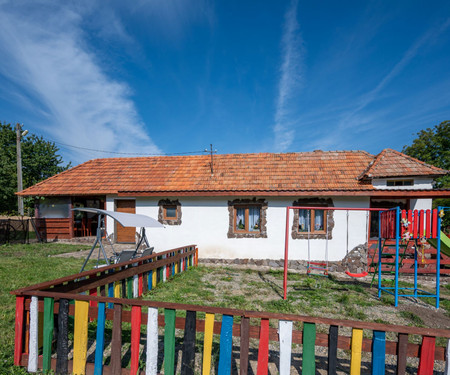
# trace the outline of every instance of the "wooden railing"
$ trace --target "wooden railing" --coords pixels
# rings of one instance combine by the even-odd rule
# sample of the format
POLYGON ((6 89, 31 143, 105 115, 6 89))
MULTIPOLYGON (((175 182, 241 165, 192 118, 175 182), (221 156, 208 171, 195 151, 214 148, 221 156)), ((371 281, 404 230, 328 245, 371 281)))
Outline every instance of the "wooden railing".
POLYGON ((338 368, 352 375, 359 374, 364 363, 368 361, 364 353, 370 353, 372 374, 385 374, 387 354, 396 357, 397 374, 404 374, 409 366, 407 357, 420 358, 416 370, 419 375, 432 374, 437 361, 448 360, 448 348, 436 344, 436 337, 450 339, 450 330, 410 327, 314 317, 142 300, 138 296, 172 273, 197 264, 197 249, 193 246, 156 254, 143 260, 127 262, 120 271, 109 273, 115 266, 76 275, 16 291, 16 324, 15 365, 26 366, 29 372, 54 370, 58 374, 156 374, 160 372, 167 374, 210 374, 213 367, 215 374, 230 375, 234 358, 240 374, 255 373, 259 375, 268 374, 269 366, 273 366, 269 358, 270 350, 278 352, 279 360, 276 364, 280 374, 290 374, 294 367, 300 373, 299 364, 293 362, 292 344, 300 344, 302 355, 301 374, 315 374, 317 363, 322 363, 329 374, 334 374, 338 368), (315 347, 327 347, 327 354, 320 358, 315 347), (163 345, 158 345, 160 335, 164 336, 163 345), (270 342, 279 342, 279 345, 269 347, 270 342), (44 315, 41 323, 38 314, 44 315), (113 296, 109 291, 112 283, 113 296), (337 349, 347 350, 347 354, 337 349))
POLYGON ((437 209, 429 210, 400 210, 398 220, 402 220, 404 223, 397 223, 396 209, 380 212, 380 230, 381 238, 389 239, 393 239, 397 238, 396 226, 399 225, 399 230, 398 237, 403 238, 406 232, 409 239, 419 239, 423 237, 428 239, 432 238, 433 239, 438 237, 438 231, 440 230, 439 219, 439 213, 437 209))
MULTIPOLYGON (((51 365, 52 347, 54 336, 54 314, 58 314, 58 358, 61 358, 61 344, 67 349, 67 342, 64 338, 60 339, 60 335, 63 331, 67 336, 69 309, 68 300, 74 301, 75 306, 83 306, 84 297, 89 298, 87 314, 92 309, 98 309, 97 296, 107 297, 109 301, 106 312, 114 307, 114 302, 123 305, 128 305, 131 299, 141 297, 143 293, 154 288, 159 282, 164 282, 174 275, 198 264, 198 248, 194 245, 189 245, 125 262, 104 267, 19 289, 13 292, 16 296, 15 342, 14 361, 15 365, 21 365, 24 354, 28 356, 28 362, 27 367, 30 372, 36 372, 39 368, 49 372, 51 365), (39 348, 42 348, 42 356, 38 356, 39 348), (39 315, 42 315, 39 323, 39 315)), ((72 310, 72 315, 77 323, 82 315, 72 310)), ((80 336, 76 326, 76 331, 74 345, 80 336)), ((78 369, 76 373, 86 373, 78 369)), ((65 353, 66 360, 69 353, 65 353)), ((58 373, 67 373, 62 370, 58 373)))

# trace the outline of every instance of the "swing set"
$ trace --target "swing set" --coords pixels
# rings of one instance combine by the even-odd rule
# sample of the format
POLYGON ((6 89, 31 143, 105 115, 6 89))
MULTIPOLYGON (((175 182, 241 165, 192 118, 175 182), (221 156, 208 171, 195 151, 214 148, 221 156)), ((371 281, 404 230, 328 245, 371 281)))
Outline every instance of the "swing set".
MULTIPOLYGON (((377 212, 387 210, 382 208, 364 208, 342 207, 327 207, 297 206, 288 206, 286 209, 285 245, 284 270, 284 280, 283 284, 284 294, 284 299, 287 299, 287 273, 288 265, 290 216, 290 210, 306 211, 306 228, 305 239, 307 239, 308 258, 307 263, 307 275, 328 276, 328 271, 329 253, 328 249, 329 241, 329 221, 327 218, 323 226, 324 231, 321 233, 324 235, 325 243, 325 257, 324 261, 311 260, 311 240, 313 239, 311 233, 311 226, 312 210, 317 211, 323 211, 323 219, 328 215, 328 211, 346 211, 346 235, 345 244, 346 254, 348 254, 350 241, 349 236, 349 213, 352 211, 362 211, 366 212, 365 221, 365 242, 368 242, 369 238, 369 226, 370 212, 373 211, 377 212)), ((348 270, 345 271, 348 276, 357 278, 367 276, 367 271, 359 273, 352 273, 348 270)))
MULTIPOLYGON (((324 262, 311 261, 311 210, 323 211, 323 217, 328 216, 328 211, 346 211, 346 255, 349 251, 349 211, 366 211, 365 240, 369 243, 369 218, 371 210, 380 212, 379 217, 378 256, 377 267, 374 271, 374 278, 378 273, 378 298, 384 292, 393 295, 395 306, 398 306, 398 297, 412 297, 416 299, 422 297, 436 298, 436 308, 439 308, 440 268, 441 242, 445 237, 441 231, 441 221, 445 213, 450 207, 439 207, 433 210, 402 210, 398 207, 392 209, 374 208, 347 208, 287 206, 286 211, 284 274, 283 287, 285 300, 287 296, 287 280, 289 245, 290 210, 301 210, 306 210, 306 235, 308 252, 307 271, 308 275, 328 276, 328 256, 329 228, 328 219, 322 227, 325 231, 325 258, 324 262), (417 281, 418 267, 418 256, 421 251, 421 262, 426 264, 424 249, 433 239, 436 243, 436 293, 431 293, 418 289, 417 281), (405 255, 410 240, 414 241, 414 245, 410 248, 414 250, 414 288, 400 288, 398 284, 399 279, 400 261, 405 255), (389 252, 384 249, 395 246, 395 254, 391 254, 395 260, 392 264, 394 277, 393 286, 384 286, 381 276, 384 266, 383 259, 389 252), (402 245, 405 249, 402 256, 399 250, 402 245), (390 244, 391 240, 395 240, 395 245, 390 244), (314 273, 318 271, 324 274, 314 273)), ((369 272, 353 273, 346 270, 348 276, 358 278, 367 276, 369 272)))

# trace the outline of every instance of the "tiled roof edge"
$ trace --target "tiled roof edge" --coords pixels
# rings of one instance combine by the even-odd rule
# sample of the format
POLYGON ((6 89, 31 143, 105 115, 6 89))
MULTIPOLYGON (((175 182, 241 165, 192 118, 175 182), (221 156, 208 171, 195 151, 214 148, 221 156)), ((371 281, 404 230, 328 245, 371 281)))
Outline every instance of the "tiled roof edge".
POLYGON ((68 173, 85 165, 91 163, 95 160, 99 160, 97 159, 93 159, 73 167, 67 170, 61 172, 44 180, 37 183, 25 189, 24 188, 21 192, 15 193, 18 195, 25 195, 24 193, 28 192, 26 191, 28 190, 33 188, 33 189, 49 181, 67 173, 68 173))
POLYGON ((359 181, 365 177, 373 177, 369 172, 376 169, 377 166, 388 152, 392 152, 400 156, 408 159, 414 162, 416 162, 436 172, 435 174, 430 174, 430 176, 437 176, 444 175, 450 173, 450 171, 439 168, 424 162, 420 160, 415 158, 393 149, 387 148, 381 151, 380 153, 375 156, 375 158, 368 166, 357 178, 359 181))

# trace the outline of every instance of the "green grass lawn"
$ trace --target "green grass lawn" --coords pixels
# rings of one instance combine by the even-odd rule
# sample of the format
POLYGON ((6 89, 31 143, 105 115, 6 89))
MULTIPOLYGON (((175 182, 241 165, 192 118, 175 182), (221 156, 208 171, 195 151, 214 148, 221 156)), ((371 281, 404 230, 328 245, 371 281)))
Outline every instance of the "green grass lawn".
POLYGON ((11 295, 10 291, 30 285, 57 278, 79 272, 82 265, 83 259, 50 257, 52 255, 89 249, 89 246, 62 244, 18 244, 16 245, 4 245, 0 246, 0 357, 0 374, 27 374, 25 370, 13 367, 14 336, 15 314, 15 296, 11 295))

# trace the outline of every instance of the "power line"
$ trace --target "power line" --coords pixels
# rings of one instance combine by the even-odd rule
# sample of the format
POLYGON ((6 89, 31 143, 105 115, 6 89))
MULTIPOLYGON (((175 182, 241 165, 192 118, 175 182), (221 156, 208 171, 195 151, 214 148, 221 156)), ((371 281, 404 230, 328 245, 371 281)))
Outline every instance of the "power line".
POLYGON ((96 152, 112 154, 126 155, 130 155, 151 156, 170 156, 174 155, 197 154, 201 154, 205 152, 203 151, 191 151, 172 153, 152 153, 154 154, 146 153, 137 153, 123 152, 113 151, 101 150, 83 147, 71 145, 56 141, 52 140, 48 140, 56 144, 72 148, 96 152))

